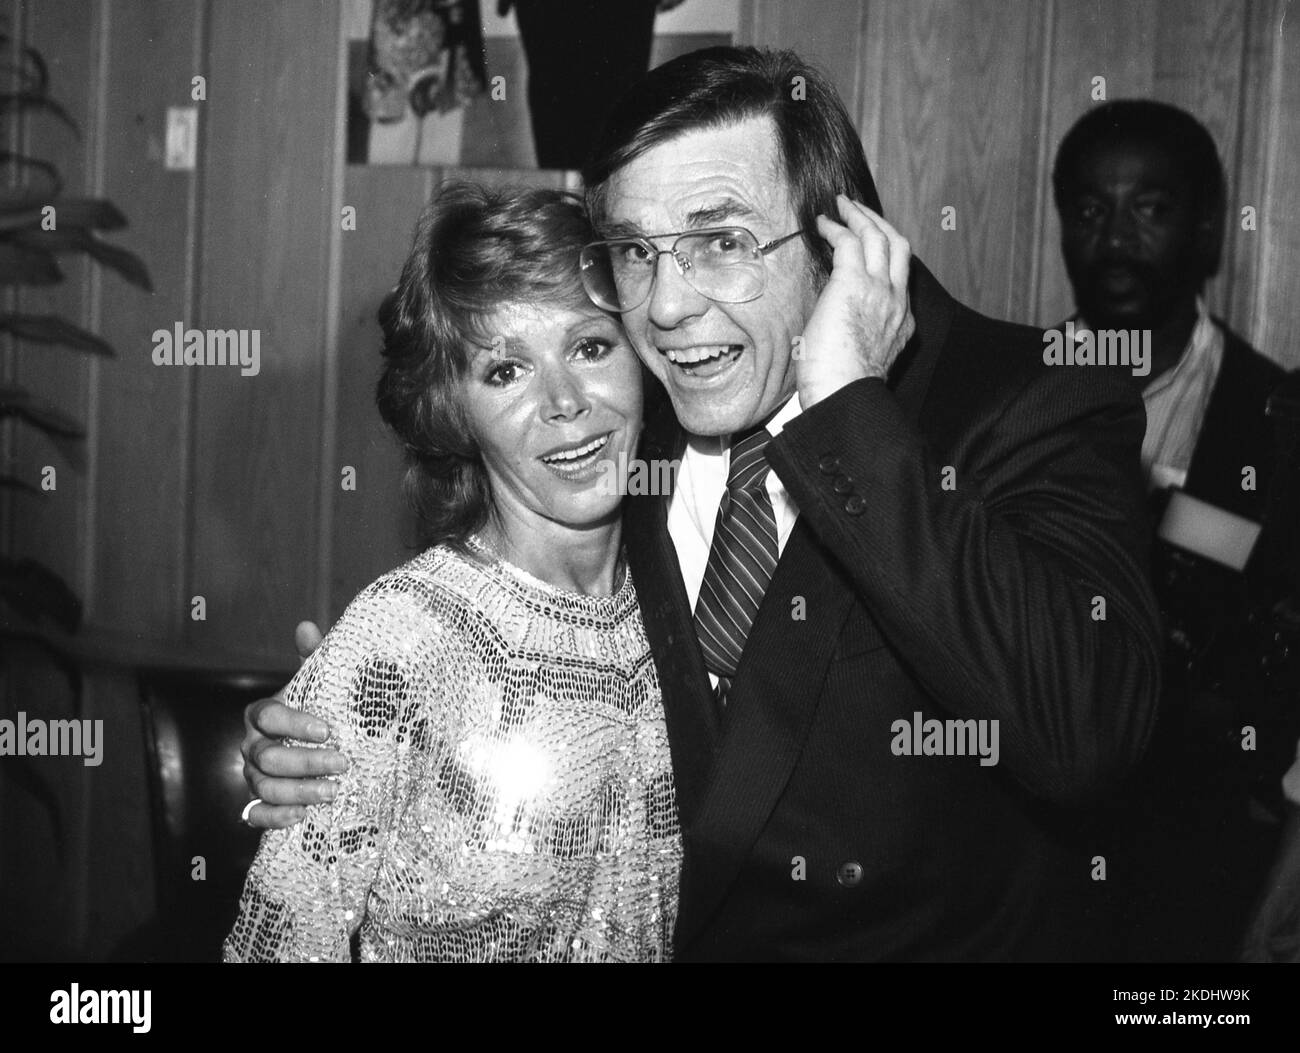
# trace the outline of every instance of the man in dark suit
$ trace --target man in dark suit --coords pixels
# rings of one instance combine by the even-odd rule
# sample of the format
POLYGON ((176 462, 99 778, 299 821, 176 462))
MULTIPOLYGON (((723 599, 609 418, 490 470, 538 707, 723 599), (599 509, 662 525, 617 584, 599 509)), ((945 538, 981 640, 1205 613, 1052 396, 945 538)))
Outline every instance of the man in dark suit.
POLYGON ((1082 326, 1090 330, 1138 330, 1151 332, 1150 372, 1133 378, 1146 406, 1148 422, 1141 455, 1157 522, 1177 494, 1155 546, 1155 587, 1170 634, 1166 702, 1141 792, 1136 799, 1133 860, 1113 876, 1129 906, 1130 953, 1141 960, 1223 960, 1233 957, 1246 914, 1271 857, 1276 827, 1251 822, 1248 791, 1259 784, 1275 793, 1295 736, 1269 717, 1268 686, 1258 675, 1250 611, 1269 607, 1279 576, 1261 550, 1235 569, 1224 565, 1230 552, 1247 553, 1271 496, 1275 453, 1265 406, 1285 372, 1210 314, 1200 294, 1218 268, 1224 236, 1225 177, 1212 136, 1193 116, 1168 104, 1147 100, 1116 100, 1092 109, 1070 129, 1058 150, 1053 177, 1064 255, 1082 326), (1242 749, 1245 726, 1254 728, 1259 740, 1242 749))
MULTIPOLYGON (((1146 544, 1137 456, 1143 421, 1137 395, 1111 377, 1044 365, 1042 333, 986 319, 952 300, 884 219, 853 124, 827 82, 791 54, 721 47, 685 56, 654 71, 617 105, 584 174, 593 220, 607 237, 584 254, 584 280, 594 301, 619 312, 641 358, 667 395, 648 415, 642 457, 682 459, 673 494, 628 499, 626 543, 663 692, 686 853, 675 949, 678 960, 1055 959, 1089 956, 1104 883, 1106 845, 1075 840, 1081 809, 1110 792, 1139 760, 1154 719, 1159 673, 1157 620, 1144 569, 1146 544)), ((286 734, 292 715, 265 705, 250 712, 250 783, 265 801, 312 801, 309 790, 267 775, 304 773, 252 729, 286 734)), ((260 804, 252 821, 268 826, 292 815, 260 804)))

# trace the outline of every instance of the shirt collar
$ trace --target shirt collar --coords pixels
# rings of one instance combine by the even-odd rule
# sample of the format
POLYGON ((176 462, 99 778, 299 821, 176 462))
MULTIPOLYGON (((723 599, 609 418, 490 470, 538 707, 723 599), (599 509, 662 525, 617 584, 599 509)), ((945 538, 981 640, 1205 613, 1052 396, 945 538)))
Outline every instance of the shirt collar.
POLYGON ((1163 390, 1180 379, 1185 374, 1196 371, 1207 365, 1214 344, 1215 328, 1204 299, 1198 295, 1196 303, 1197 318, 1186 348, 1176 365, 1149 383, 1143 390, 1144 399, 1163 390))
MULTIPOLYGON (((766 424, 766 430, 774 437, 780 434, 785 427, 800 415, 801 411, 798 394, 790 396, 782 406, 766 424)), ((718 436, 698 436, 688 433, 687 444, 689 448, 703 454, 718 455, 729 449, 733 436, 727 436, 725 440, 718 436)))

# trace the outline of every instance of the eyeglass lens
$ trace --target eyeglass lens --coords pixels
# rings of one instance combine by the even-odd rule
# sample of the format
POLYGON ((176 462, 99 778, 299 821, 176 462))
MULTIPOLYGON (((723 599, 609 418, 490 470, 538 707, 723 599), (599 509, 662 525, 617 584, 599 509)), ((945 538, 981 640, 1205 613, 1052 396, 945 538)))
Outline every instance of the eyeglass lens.
POLYGON ((644 242, 631 239, 605 242, 586 247, 582 257, 582 277, 588 292, 602 306, 615 311, 631 310, 643 303, 649 294, 658 265, 658 255, 670 254, 683 277, 702 295, 720 302, 743 302, 760 294, 766 277, 756 238, 743 229, 686 233, 677 239, 672 249, 657 254, 647 251, 644 242))

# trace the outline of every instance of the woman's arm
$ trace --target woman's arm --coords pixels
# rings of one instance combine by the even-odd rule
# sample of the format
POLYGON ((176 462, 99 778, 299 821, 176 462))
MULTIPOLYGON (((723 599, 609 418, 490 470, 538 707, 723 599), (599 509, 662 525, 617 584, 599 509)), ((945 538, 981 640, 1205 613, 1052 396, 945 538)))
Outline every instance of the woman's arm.
POLYGON ((350 961, 350 937, 360 926, 382 854, 421 755, 411 748, 409 729, 416 720, 439 712, 434 675, 445 634, 438 631, 434 589, 427 584, 413 588, 411 577, 400 570, 381 579, 362 592, 284 691, 285 703, 326 721, 333 733, 325 745, 342 751, 351 764, 338 780, 334 802, 308 808, 304 822, 297 827, 265 833, 248 875, 235 925, 223 948, 225 961, 350 961))

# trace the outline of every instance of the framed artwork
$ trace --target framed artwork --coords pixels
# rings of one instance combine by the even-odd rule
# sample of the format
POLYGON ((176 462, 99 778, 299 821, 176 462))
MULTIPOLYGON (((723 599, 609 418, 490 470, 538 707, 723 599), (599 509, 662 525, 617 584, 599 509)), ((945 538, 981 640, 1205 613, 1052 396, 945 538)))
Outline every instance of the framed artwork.
POLYGON ((349 44, 348 163, 380 165, 439 165, 484 168, 578 168, 612 101, 645 71, 682 53, 735 40, 739 0, 347 0, 346 27, 349 44))

